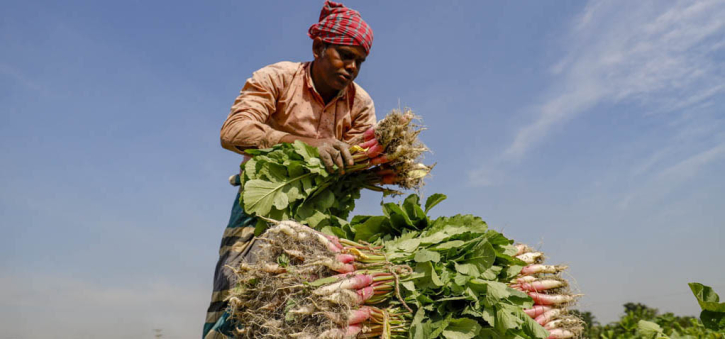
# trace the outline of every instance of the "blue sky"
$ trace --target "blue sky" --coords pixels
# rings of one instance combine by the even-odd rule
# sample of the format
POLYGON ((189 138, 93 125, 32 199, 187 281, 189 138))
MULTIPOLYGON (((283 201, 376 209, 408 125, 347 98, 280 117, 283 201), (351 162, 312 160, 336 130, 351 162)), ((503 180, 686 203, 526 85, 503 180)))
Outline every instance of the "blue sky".
MULTIPOLYGON (((725 4, 721 1, 616 1, 481 2, 477 1, 348 1, 376 31, 372 51, 357 80, 374 98, 379 117, 400 104, 417 110, 429 128, 422 137, 434 152, 427 160, 438 164, 424 194, 443 192, 450 198, 433 211, 438 215, 476 213, 513 239, 540 247, 553 263, 569 263, 571 277, 584 295, 580 308, 592 311, 603 323, 617 319, 625 302, 634 301, 683 315, 696 315, 699 309, 686 284, 691 281, 703 282, 725 295, 725 272, 719 268, 725 255, 725 112, 725 4)), ((33 2, 9 1, 0 14, 0 232, 0 338, 128 338, 152 338, 154 328, 162 328, 168 338, 198 338, 209 296, 216 252, 235 192, 225 179, 236 170, 240 157, 219 147, 218 132, 239 89, 253 70, 281 60, 302 61, 311 59, 311 44, 305 31, 317 19, 322 1, 211 2, 127 1, 122 3, 89 1, 33 2)), ((379 213, 380 196, 367 192, 359 202, 358 214, 379 213)))

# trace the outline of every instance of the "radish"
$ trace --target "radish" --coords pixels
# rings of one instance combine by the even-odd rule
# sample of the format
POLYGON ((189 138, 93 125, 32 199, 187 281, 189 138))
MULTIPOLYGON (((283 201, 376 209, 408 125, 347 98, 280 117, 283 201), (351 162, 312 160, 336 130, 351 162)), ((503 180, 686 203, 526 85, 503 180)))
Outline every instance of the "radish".
POLYGON ((357 294, 359 298, 360 304, 364 303, 365 301, 370 299, 374 294, 375 296, 375 291, 373 287, 372 286, 368 286, 357 290, 357 294))
POLYGON ((376 144, 371 147, 367 149, 366 154, 369 158, 374 158, 381 154, 384 150, 384 148, 380 145, 376 143, 376 144))
POLYGON ((338 254, 336 257, 337 261, 342 262, 340 263, 347 264, 352 263, 355 259, 355 257, 353 255, 349 254, 338 254))
POLYGON ((524 309, 524 312, 528 315, 533 318, 535 318, 548 311, 552 309, 553 308, 549 306, 539 305, 535 305, 533 308, 529 309, 524 309))
POLYGON ((378 165, 386 163, 390 161, 390 160, 387 155, 383 154, 384 155, 381 155, 371 159, 371 164, 376 165, 378 165))
POLYGON ((550 279, 543 280, 535 281, 528 283, 523 283, 519 286, 525 291, 529 291, 534 292, 541 291, 563 287, 567 286, 567 283, 565 281, 550 279))
POLYGON ((371 308, 367 306, 364 306, 356 310, 352 310, 348 312, 348 323, 351 324, 358 324, 363 322, 369 319, 371 315, 371 308))
POLYGON ((351 325, 344 329, 334 329, 328 330, 319 335, 318 339, 340 339, 355 338, 362 330, 362 326, 358 325, 351 325))
POLYGON ((556 305, 567 304, 577 300, 575 299, 581 295, 570 295, 566 294, 556 295, 550 295, 541 293, 533 292, 528 292, 529 296, 533 299, 536 304, 541 305, 556 305))
POLYGON ((561 315, 562 311, 561 309, 555 308, 547 311, 536 317, 534 320, 538 323, 543 326, 546 323, 554 319, 560 315, 561 315))
POLYGON ((550 334, 549 339, 564 339, 576 337, 574 333, 568 330, 562 329, 557 329, 559 328, 550 330, 550 334))
POLYGON ((527 264, 531 264, 538 263, 542 261, 543 261, 543 253, 541 252, 526 252, 528 253, 520 254, 515 257, 523 261, 527 264))
POLYGON ((365 141, 374 140, 375 138, 375 128, 373 127, 371 127, 363 133, 363 136, 365 141))
POLYGON ((548 322, 544 325, 545 329, 550 330, 556 328, 567 327, 579 325, 583 322, 581 320, 573 316, 569 316, 564 318, 553 320, 548 322))
POLYGON ((520 284, 533 282, 538 280, 538 278, 534 276, 530 276, 526 275, 528 276, 521 276, 511 281, 511 284, 515 284, 520 285, 520 284))
POLYGON ((354 276, 342 279, 337 282, 318 288, 313 292, 317 295, 328 295, 333 293, 338 290, 342 289, 355 290, 371 285, 373 281, 373 276, 364 274, 354 275, 354 276))
POLYGON ((529 265, 523 268, 521 272, 522 275, 531 275, 541 273, 557 273, 563 271, 569 267, 565 265, 550 265, 532 264, 534 265, 529 265))
POLYGON ((529 252, 532 252, 533 250, 532 248, 524 244, 517 244, 515 246, 517 250, 516 256, 529 252))
POLYGON ((360 144, 359 146, 364 149, 367 149, 377 144, 378 144, 377 140, 373 138, 373 139, 368 140, 360 144))
POLYGON ((268 263, 264 263, 260 265, 262 267, 253 267, 252 265, 243 262, 239 266, 241 270, 253 270, 260 269, 266 273, 277 274, 285 273, 286 269, 277 264, 268 263))

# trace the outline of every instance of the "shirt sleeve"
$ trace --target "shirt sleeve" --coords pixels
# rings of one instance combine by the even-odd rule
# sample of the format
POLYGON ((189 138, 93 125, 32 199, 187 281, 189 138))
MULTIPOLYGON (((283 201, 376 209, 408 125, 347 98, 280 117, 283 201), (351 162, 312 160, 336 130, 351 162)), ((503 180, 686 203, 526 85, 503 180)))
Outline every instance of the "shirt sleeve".
POLYGON ((221 145, 226 149, 242 154, 245 149, 254 148, 267 148, 279 143, 280 139, 289 133, 276 130, 269 126, 267 122, 270 116, 275 113, 277 100, 284 82, 279 73, 272 67, 266 67, 254 73, 252 77, 248 79, 232 107, 229 115, 223 125, 220 133, 221 145))
POLYGON ((374 102, 367 94, 363 100, 356 100, 355 106, 355 110, 358 110, 358 114, 354 116, 351 128, 343 134, 343 141, 352 145, 358 144, 362 142, 363 134, 364 132, 375 125, 377 121, 375 111, 374 102))

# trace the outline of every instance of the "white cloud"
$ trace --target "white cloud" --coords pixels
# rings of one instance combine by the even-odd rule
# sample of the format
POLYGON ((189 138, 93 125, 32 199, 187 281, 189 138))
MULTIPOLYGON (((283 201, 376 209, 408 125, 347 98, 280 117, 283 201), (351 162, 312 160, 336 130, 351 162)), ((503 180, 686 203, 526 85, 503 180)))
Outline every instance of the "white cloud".
MULTIPOLYGON (((498 168, 517 163, 549 136, 555 128, 601 104, 631 103, 641 106, 644 114, 673 112, 704 104, 710 99, 725 92, 725 68, 715 55, 725 36, 725 2, 714 0, 688 1, 607 1, 595 0, 590 2, 572 24, 569 34, 560 42, 565 48, 561 60, 552 66, 553 87, 533 109, 535 119, 518 129, 511 143, 487 167, 498 168)), ((471 183, 485 184, 491 180, 472 180, 486 173, 471 172, 471 183)))
POLYGON ((571 46, 566 56, 554 68, 561 78, 559 88, 538 107, 539 114, 535 121, 521 128, 510 145, 504 152, 504 158, 517 161, 528 151, 548 135, 552 127, 585 112, 590 108, 602 102, 615 103, 628 99, 643 104, 667 102, 669 107, 681 109, 691 106, 724 91, 725 73, 720 63, 713 58, 711 44, 719 41, 725 31, 725 4, 721 1, 684 1, 673 3, 667 8, 658 8, 664 2, 592 1, 576 22, 567 45, 571 46))

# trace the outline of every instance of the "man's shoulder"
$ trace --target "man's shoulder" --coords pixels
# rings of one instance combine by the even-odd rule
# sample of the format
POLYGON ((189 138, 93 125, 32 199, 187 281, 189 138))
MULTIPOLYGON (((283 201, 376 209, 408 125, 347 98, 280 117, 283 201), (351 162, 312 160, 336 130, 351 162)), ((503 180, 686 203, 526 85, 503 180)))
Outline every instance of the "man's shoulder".
POLYGON ((363 87, 358 84, 354 82, 353 81, 355 96, 355 102, 365 105, 368 105, 373 103, 373 101, 371 97, 368 93, 368 92, 363 89, 363 87))
POLYGON ((254 72, 256 74, 292 75, 300 71, 304 64, 301 62, 281 61, 276 63, 265 66, 254 72))

